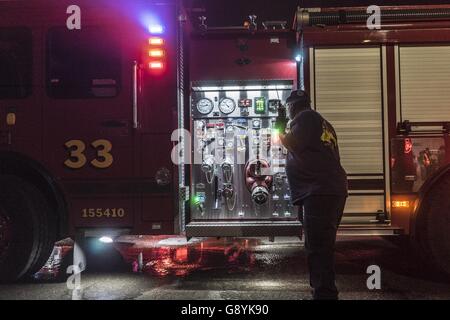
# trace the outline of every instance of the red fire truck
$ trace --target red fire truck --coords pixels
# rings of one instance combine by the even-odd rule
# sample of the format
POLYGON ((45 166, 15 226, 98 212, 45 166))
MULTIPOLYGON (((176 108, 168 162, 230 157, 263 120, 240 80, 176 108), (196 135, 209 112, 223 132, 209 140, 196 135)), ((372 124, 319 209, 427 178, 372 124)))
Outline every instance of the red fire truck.
POLYGON ((184 234, 188 237, 291 236, 301 234, 299 216, 292 206, 284 165, 286 152, 278 139, 275 124, 281 106, 292 89, 304 88, 310 93, 314 107, 333 123, 338 133, 343 165, 348 173, 350 192, 340 234, 408 236, 444 271, 450 272, 449 173, 448 132, 450 128, 449 88, 450 28, 450 6, 390 7, 381 9, 381 29, 368 30, 366 8, 299 8, 292 28, 291 16, 285 21, 259 21, 252 15, 242 26, 209 27, 207 19, 176 0, 92 1, 47 1, 33 0, 0 2, 0 267, 2 280, 13 280, 33 274, 45 263, 56 240, 66 237, 114 237, 126 234, 184 234))

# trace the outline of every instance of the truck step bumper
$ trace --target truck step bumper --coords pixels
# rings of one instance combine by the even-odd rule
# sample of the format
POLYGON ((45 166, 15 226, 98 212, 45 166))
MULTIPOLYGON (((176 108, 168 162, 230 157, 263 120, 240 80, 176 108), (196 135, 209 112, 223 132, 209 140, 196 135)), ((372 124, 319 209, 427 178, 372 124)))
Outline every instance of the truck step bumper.
POLYGON ((302 224, 298 221, 287 221, 279 222, 281 221, 241 222, 234 222, 228 221, 226 222, 191 222, 186 227, 186 235, 188 238, 195 237, 253 237, 266 236, 270 237, 283 236, 302 236, 302 224))
POLYGON ((405 234, 402 228, 395 227, 388 225, 379 224, 359 225, 344 225, 346 224, 340 226, 338 230, 338 235, 341 236, 397 236, 405 234))

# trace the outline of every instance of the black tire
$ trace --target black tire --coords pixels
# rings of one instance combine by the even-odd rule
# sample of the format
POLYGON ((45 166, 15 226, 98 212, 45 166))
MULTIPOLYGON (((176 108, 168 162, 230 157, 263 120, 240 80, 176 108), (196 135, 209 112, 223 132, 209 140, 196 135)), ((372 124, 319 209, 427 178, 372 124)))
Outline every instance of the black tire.
POLYGON ((35 186, 24 180, 14 176, 4 175, 0 175, 0 214, 5 222, 7 220, 9 238, 6 245, 0 248, 0 282, 12 282, 30 277, 36 273, 47 261, 52 251, 56 237, 56 222, 49 206, 43 194, 35 186))
POLYGON ((447 174, 431 189, 426 198, 421 209, 417 223, 418 231, 418 244, 423 258, 428 259, 441 271, 450 276, 450 174, 447 174))

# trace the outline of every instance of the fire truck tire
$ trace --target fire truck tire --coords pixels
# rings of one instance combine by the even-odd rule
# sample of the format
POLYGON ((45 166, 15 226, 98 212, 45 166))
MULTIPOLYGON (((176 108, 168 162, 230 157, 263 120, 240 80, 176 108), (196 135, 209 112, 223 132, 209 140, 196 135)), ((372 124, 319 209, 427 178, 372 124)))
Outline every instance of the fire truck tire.
POLYGON ((419 233, 419 244, 422 257, 427 258, 431 258, 431 260, 436 267, 448 275, 450 275, 450 199, 449 195, 450 189, 450 174, 447 174, 444 178, 439 181, 430 191, 422 209, 422 214, 418 221, 419 233))
POLYGON ((50 209, 44 196, 35 186, 28 182, 15 176, 5 175, 0 175, 0 223, 3 227, 0 231, 0 236, 3 240, 0 249, 0 282, 12 282, 32 276, 42 267, 50 256, 56 237, 56 222, 51 218, 50 209))

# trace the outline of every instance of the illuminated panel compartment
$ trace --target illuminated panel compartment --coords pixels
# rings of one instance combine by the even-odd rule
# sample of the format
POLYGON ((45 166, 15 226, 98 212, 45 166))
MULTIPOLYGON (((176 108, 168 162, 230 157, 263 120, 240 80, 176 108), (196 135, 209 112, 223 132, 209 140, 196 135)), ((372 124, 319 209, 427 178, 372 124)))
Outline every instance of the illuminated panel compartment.
MULTIPOLYGON (((282 146, 274 126, 279 107, 289 95, 293 85, 292 81, 272 81, 264 83, 260 82, 208 83, 192 83, 193 92, 191 102, 192 163, 191 170, 191 222, 220 221, 260 221, 264 220, 285 221, 297 221, 297 215, 291 203, 290 194, 285 169, 286 149, 282 146)), ((253 231, 253 225, 228 225, 229 229, 244 230, 253 231)), ((196 225, 197 230, 210 230, 204 232, 209 233, 222 226, 204 225, 196 225)), ((274 226, 266 225, 267 233, 274 226)))

